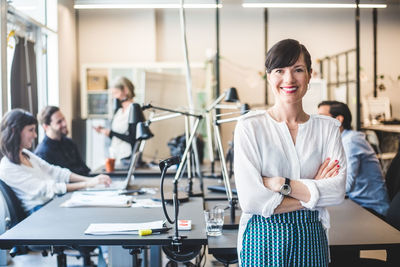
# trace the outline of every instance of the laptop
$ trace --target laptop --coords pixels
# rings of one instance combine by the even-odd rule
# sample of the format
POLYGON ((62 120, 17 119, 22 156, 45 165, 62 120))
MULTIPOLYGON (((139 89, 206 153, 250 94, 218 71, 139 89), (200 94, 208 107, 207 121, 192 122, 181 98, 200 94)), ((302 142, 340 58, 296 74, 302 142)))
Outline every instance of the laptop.
POLYGON ((135 152, 137 153, 132 153, 130 164, 127 175, 124 179, 120 179, 116 178, 112 179, 112 183, 108 186, 104 185, 105 184, 100 184, 94 187, 87 188, 84 190, 89 191, 112 191, 125 190, 127 189, 129 184, 133 184, 134 180, 135 177, 134 177, 133 173, 135 169, 139 155, 137 155, 141 152, 135 152))

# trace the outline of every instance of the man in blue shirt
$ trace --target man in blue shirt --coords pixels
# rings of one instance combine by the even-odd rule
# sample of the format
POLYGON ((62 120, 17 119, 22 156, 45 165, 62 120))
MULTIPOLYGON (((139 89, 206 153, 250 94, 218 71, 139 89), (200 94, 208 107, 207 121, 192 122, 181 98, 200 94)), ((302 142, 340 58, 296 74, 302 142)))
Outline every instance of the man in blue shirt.
POLYGON ((341 122, 340 132, 341 130, 342 141, 347 160, 347 169, 346 192, 350 199, 380 216, 386 216, 389 206, 389 200, 379 161, 376 156, 375 152, 367 141, 363 133, 351 130, 351 122, 352 118, 350 110, 346 104, 336 101, 323 101, 318 106, 318 113, 335 118, 341 122))
POLYGON ((43 140, 38 146, 35 151, 35 154, 49 163, 55 165, 63 167, 68 169, 75 173, 86 176, 91 172, 89 168, 82 159, 76 144, 71 139, 67 137, 68 129, 66 121, 64 116, 61 112, 58 107, 52 106, 47 106, 39 113, 39 122, 43 127, 46 134, 43 140))

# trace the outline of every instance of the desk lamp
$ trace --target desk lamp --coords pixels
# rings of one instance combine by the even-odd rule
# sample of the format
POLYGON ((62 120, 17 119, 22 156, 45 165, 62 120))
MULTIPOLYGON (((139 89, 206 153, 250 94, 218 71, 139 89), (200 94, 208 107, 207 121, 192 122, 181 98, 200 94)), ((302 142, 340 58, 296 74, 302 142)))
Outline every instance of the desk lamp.
POLYGON ((209 156, 211 164, 211 173, 210 177, 219 178, 219 177, 215 175, 215 171, 214 142, 212 137, 211 121, 214 121, 216 116, 216 108, 233 109, 238 109, 238 105, 220 105, 219 103, 223 100, 229 103, 239 103, 238 94, 236 88, 232 87, 226 91, 219 96, 212 104, 210 104, 206 110, 206 122, 207 126, 208 144, 208 148, 209 156))
POLYGON ((200 163, 197 148, 195 141, 195 136, 199 123, 203 116, 196 114, 192 113, 183 111, 170 109, 162 107, 154 106, 151 103, 142 107, 142 109, 151 109, 160 110, 172 113, 167 115, 158 117, 152 118, 146 121, 146 124, 149 125, 154 122, 177 117, 181 116, 185 116, 186 146, 185 150, 182 156, 182 160, 175 175, 175 179, 179 179, 182 175, 183 168, 187 167, 187 171, 189 184, 188 193, 189 197, 192 196, 196 196, 193 192, 193 175, 191 169, 190 155, 189 151, 192 147, 194 153, 195 167, 197 173, 200 179, 201 195, 203 194, 203 183, 202 174, 200 168, 200 163), (189 135, 190 131, 189 126, 189 117, 195 117, 196 119, 195 123, 191 132, 190 137, 189 135))
MULTIPOLYGON (((215 119, 213 122, 213 127, 218 150, 221 162, 222 174, 230 209, 230 214, 229 221, 225 221, 223 227, 226 229, 238 229, 238 219, 235 214, 235 210, 237 202, 237 198, 233 198, 229 177, 230 179, 229 173, 228 175, 227 165, 225 160, 223 148, 221 139, 219 125, 225 123, 238 121, 239 117, 235 117, 226 119, 217 119, 217 118, 228 114, 220 114, 215 117, 215 119)), ((249 106, 246 103, 240 112, 243 114, 248 112, 248 109, 244 109, 249 106)), ((229 113, 230 115, 234 113, 229 113)))
POLYGON ((128 133, 130 141, 132 148, 136 145, 136 132, 137 124, 140 122, 144 122, 145 118, 140 105, 136 103, 132 103, 129 111, 128 120, 128 133))
MULTIPOLYGON (((229 179, 232 177, 233 173, 233 152, 234 154, 233 147, 233 141, 230 141, 229 143, 229 147, 225 157, 226 160, 229 164, 229 179)), ((215 118, 220 118, 223 116, 239 114, 242 115, 246 114, 250 109, 250 106, 246 103, 240 106, 240 112, 236 112, 224 113, 215 115, 215 118)), ((226 120, 220 120, 221 123, 225 121, 226 120)))
POLYGON ((141 158, 141 153, 140 149, 139 149, 144 141, 154 136, 151 132, 149 128, 144 123, 145 119, 140 105, 136 103, 132 103, 131 105, 128 121, 129 126, 128 127, 129 134, 131 141, 132 151, 129 169, 128 173, 133 174, 138 162, 141 158))

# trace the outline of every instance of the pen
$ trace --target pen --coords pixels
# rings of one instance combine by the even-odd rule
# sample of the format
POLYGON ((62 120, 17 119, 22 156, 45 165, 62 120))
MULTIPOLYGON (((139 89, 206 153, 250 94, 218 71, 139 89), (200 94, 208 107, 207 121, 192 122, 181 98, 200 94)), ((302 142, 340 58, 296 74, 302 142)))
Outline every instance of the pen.
POLYGON ((154 234, 159 234, 168 232, 168 231, 173 228, 169 227, 162 227, 164 228, 152 229, 142 229, 138 231, 138 234, 141 236, 149 235, 154 234))

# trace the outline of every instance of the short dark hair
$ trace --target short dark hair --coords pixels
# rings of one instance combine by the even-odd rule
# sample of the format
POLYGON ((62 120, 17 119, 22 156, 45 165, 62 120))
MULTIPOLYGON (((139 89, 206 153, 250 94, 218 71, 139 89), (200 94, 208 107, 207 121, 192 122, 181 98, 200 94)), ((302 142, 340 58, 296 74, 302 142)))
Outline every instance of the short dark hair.
POLYGON ((347 104, 337 101, 321 101, 323 102, 319 103, 318 108, 322 106, 329 106, 330 109, 329 112, 332 116, 332 117, 336 118, 337 116, 342 115, 344 119, 342 124, 343 128, 348 130, 352 129, 351 125, 352 117, 351 112, 347 104))
POLYGON ((12 162, 16 164, 21 164, 19 156, 21 141, 21 133, 25 126, 37 124, 37 119, 30 113, 22 109, 13 109, 4 115, 1 123, 0 132, 0 144, 1 152, 12 162))
POLYGON ((45 106, 41 111, 38 116, 39 123, 41 124, 50 125, 51 123, 51 116, 56 112, 60 110, 58 107, 54 106, 45 106))
POLYGON ((301 54, 303 54, 306 65, 308 73, 311 73, 311 57, 308 51, 304 45, 299 43, 297 40, 291 39, 284 39, 275 44, 267 53, 265 65, 268 73, 271 73, 272 70, 278 68, 282 68, 294 65, 299 58, 301 54))

